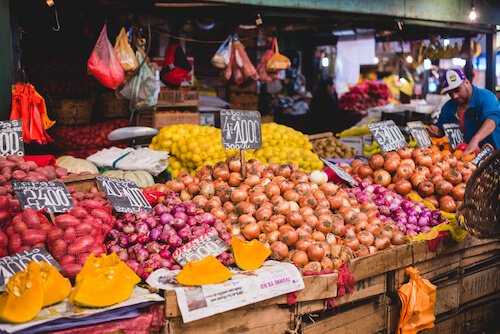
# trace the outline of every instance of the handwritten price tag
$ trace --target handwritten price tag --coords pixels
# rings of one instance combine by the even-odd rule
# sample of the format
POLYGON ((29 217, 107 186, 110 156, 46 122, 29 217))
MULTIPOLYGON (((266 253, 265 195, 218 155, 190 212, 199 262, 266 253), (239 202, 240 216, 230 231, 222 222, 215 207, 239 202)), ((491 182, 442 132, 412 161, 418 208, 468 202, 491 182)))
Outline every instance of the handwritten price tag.
POLYGON ((374 138, 380 146, 384 152, 394 151, 407 145, 406 141, 401 131, 392 119, 387 121, 378 122, 367 125, 374 138))
POLYGON ((23 208, 29 207, 37 210, 46 209, 47 211, 52 213, 68 211, 75 206, 67 189, 63 183, 51 181, 46 182, 28 181, 12 181, 13 189, 23 208))
POLYGON ((417 143, 417 144, 419 148, 423 148, 428 147, 432 145, 432 142, 425 128, 423 123, 419 121, 415 121, 413 122, 409 122, 408 121, 407 126, 409 129, 410 133, 417 143))
POLYGON ((445 135, 448 139, 452 151, 456 150, 456 148, 459 144, 464 142, 464 137, 461 129, 459 125, 455 123, 445 123, 447 124, 443 124, 443 128, 445 135))
POLYGON ((478 166, 485 160, 494 152, 494 147, 489 144, 485 144, 481 150, 471 161, 474 165, 478 166))
POLYGON ((152 212, 152 208, 142 192, 133 181, 121 179, 98 176, 96 178, 102 188, 112 203, 117 212, 130 213, 136 213, 140 211, 152 212))
POLYGON ((238 149, 242 150, 249 149, 260 149, 262 145, 261 120, 260 112, 254 111, 249 111, 224 109, 220 112, 222 136, 222 142, 225 149, 238 149))
POLYGON ((10 121, 0 121, 0 156, 6 156, 10 154, 15 154, 20 156, 24 156, 24 144, 22 136, 22 120, 12 120, 10 121))

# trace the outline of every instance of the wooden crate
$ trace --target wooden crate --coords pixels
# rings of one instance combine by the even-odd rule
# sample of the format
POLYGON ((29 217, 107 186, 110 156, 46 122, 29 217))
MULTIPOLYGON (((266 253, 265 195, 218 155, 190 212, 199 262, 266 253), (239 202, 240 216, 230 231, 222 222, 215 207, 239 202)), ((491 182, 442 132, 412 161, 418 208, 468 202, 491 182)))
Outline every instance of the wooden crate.
POLYGON ((143 126, 152 127, 157 129, 161 129, 162 127, 177 124, 193 124, 200 125, 200 113, 196 112, 180 112, 158 111, 150 110, 148 111, 142 111, 137 113, 136 120, 136 126, 143 126))
POLYGON ((170 89, 162 87, 159 94, 158 100, 157 107, 171 107, 175 108, 180 107, 199 107, 199 95, 197 90, 174 89, 170 89))
POLYGON ((89 192, 92 187, 97 187, 97 182, 96 178, 97 174, 92 174, 88 175, 84 175, 70 176, 66 178, 62 179, 62 180, 66 187, 72 187, 78 191, 86 193, 89 192))

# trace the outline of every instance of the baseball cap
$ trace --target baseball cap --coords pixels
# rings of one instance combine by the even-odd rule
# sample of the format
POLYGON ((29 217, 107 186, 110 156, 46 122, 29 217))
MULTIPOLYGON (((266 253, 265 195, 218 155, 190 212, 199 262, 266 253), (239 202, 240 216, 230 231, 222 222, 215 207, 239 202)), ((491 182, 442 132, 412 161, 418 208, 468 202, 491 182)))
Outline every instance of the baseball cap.
POLYGON ((441 87, 441 94, 444 94, 458 87, 463 83, 466 78, 464 74, 461 70, 457 69, 451 69, 449 70, 448 70, 442 75, 440 83, 441 87))

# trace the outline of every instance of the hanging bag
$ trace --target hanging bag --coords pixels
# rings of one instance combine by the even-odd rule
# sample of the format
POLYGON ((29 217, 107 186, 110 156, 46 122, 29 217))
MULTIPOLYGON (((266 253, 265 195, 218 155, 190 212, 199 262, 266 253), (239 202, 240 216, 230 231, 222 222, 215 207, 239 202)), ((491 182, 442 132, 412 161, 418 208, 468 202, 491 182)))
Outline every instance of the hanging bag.
POLYGON ((232 44, 232 38, 233 37, 229 36, 228 37, 222 44, 212 58, 211 62, 215 67, 223 69, 227 67, 229 65, 231 56, 232 44))
POLYGON ((235 55, 236 64, 241 71, 243 75, 244 79, 250 78, 254 80, 258 80, 258 76, 257 71, 254 66, 251 62, 247 54, 243 45, 240 41, 234 41, 233 43, 235 55))
POLYGON ((112 45, 107 36, 107 31, 106 24, 104 24, 99 37, 87 63, 87 71, 106 87, 113 89, 115 89, 124 81, 124 71, 122 66, 112 45))
POLYGON ((187 58, 179 44, 171 44, 166 48, 164 61, 160 76, 163 83, 168 86, 179 86, 189 73, 191 70, 191 66, 187 58))
POLYGON ((136 58, 133 50, 128 41, 126 31, 124 27, 122 27, 118 36, 115 41, 114 49, 120 62, 122 66, 125 71, 131 71, 135 70, 138 66, 137 58, 136 58))
MULTIPOLYGON (((157 104, 160 89, 160 85, 155 75, 147 63, 146 61, 139 70, 138 74, 132 78, 132 88, 129 108, 131 111, 136 110, 144 110, 152 107, 157 104)), ((136 54, 138 63, 143 64, 143 57, 139 50, 136 54)))
POLYGON ((272 72, 275 71, 286 70, 290 67, 291 63, 288 57, 285 56, 279 53, 279 49, 277 40, 275 37, 273 41, 274 54, 267 64, 267 70, 272 72))

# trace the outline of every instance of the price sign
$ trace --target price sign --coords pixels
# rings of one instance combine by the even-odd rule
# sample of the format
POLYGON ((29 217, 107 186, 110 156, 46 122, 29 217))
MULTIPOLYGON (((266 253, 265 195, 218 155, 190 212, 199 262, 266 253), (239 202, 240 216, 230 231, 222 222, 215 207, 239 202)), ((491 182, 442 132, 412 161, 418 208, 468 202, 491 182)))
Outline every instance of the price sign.
POLYGON ((186 244, 178 248, 174 251, 172 255, 177 262, 183 267, 187 262, 198 261, 210 255, 217 256, 226 251, 228 247, 226 243, 214 233, 210 233, 204 234, 192 240, 186 244))
POLYGON ((338 177, 347 182, 352 186, 356 186, 355 187, 359 186, 359 183, 348 173, 345 170, 339 166, 330 162, 326 159, 320 158, 324 163, 325 165, 335 172, 338 177))
POLYGON ((222 142, 225 149, 237 149, 241 150, 252 149, 260 149, 262 145, 261 118, 260 113, 256 111, 231 110, 225 109, 220 112, 222 136, 222 142))
POLYGON ((445 123, 447 124, 443 124, 443 128, 445 135, 447 138, 450 144, 451 150, 454 151, 459 144, 464 142, 464 137, 461 129, 459 125, 455 123, 445 123))
POLYGON ((53 213, 70 211, 69 210, 75 206, 67 189, 63 183, 51 181, 46 182, 28 181, 12 181, 13 189, 23 208, 24 209, 29 207, 38 210, 45 209, 49 212, 53 213))
POLYGON ((133 181, 124 179, 113 178, 98 176, 96 178, 103 190, 109 198, 117 212, 130 213, 136 213, 140 211, 152 212, 152 208, 142 192, 133 181))
POLYGON ((432 145, 432 142, 422 122, 418 121, 413 121, 415 122, 408 122, 407 125, 412 136, 416 141, 419 148, 423 148, 428 147, 432 145))
POLYGON ((489 144, 485 144, 481 150, 471 161, 474 165, 478 166, 490 155, 494 152, 494 150, 493 146, 489 144))
POLYGON ((6 156, 11 154, 15 154, 20 156, 24 156, 24 145, 22 135, 22 120, 12 120, 10 121, 0 121, 0 156, 6 156))
POLYGON ((407 144, 405 139, 401 131, 392 119, 386 121, 378 122, 367 125, 374 138, 380 146, 383 151, 386 152, 393 151, 406 146, 407 144))

